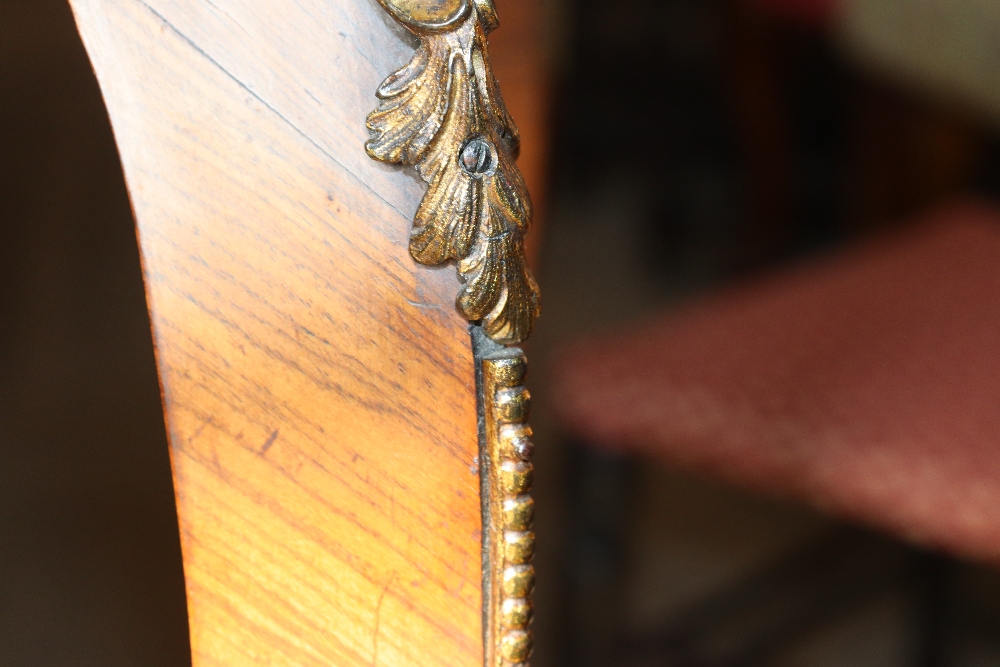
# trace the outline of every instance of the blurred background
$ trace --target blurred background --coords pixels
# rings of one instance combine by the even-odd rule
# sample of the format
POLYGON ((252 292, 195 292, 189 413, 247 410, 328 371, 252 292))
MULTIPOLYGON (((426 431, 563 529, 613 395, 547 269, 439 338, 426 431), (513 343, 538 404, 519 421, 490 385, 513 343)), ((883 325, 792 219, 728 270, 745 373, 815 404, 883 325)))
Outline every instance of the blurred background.
MULTIPOLYGON (((530 346, 537 452, 538 586, 535 666, 1000 666, 1000 575, 993 569, 837 520, 805 506, 752 493, 570 434, 559 421, 559 396, 549 383, 561 351, 582 335, 623 327, 791 262, 803 262, 887 229, 901 229, 943 202, 969 196, 1000 203, 1000 12, 991 0, 781 0, 496 0, 505 27, 493 39, 497 71, 525 140, 523 162, 541 212, 532 242, 545 310, 530 346)), ((0 666, 189 665, 182 574, 166 443, 132 218, 106 113, 70 13, 63 0, 4 0, 0 5, 0 518, 0 666)))

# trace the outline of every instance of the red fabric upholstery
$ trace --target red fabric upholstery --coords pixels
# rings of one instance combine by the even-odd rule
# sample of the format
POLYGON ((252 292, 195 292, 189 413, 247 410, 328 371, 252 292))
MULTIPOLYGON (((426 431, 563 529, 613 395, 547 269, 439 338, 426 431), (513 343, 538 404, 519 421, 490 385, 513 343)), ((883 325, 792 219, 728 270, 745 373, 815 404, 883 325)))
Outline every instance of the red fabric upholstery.
POLYGON ((810 263, 693 304, 681 312, 629 332, 588 340, 566 351, 557 363, 554 388, 566 426, 598 446, 622 447, 760 490, 795 497, 837 514, 879 526, 910 539, 981 559, 1000 562, 1000 212, 978 204, 961 204, 931 214, 924 225, 901 236, 879 239, 826 260, 810 263))

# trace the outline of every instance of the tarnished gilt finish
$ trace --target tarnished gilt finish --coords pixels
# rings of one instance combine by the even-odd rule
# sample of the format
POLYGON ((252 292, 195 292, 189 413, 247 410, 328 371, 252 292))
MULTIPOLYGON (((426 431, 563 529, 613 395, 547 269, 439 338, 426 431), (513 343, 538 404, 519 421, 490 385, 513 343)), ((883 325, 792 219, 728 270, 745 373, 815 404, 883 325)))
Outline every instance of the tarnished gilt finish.
POLYGON ((530 494, 533 469, 530 459, 532 451, 531 430, 527 423, 530 397, 523 385, 526 372, 526 361, 520 349, 511 348, 500 350, 482 359, 483 410, 485 433, 485 459, 480 466, 488 481, 484 486, 484 519, 488 524, 484 546, 486 552, 489 584, 484 586, 487 628, 486 667, 526 667, 532 643, 529 627, 532 614, 531 592, 534 581, 534 570, 531 563, 535 538, 532 528, 534 504, 530 494))
POLYGON ((372 136, 365 146, 370 156, 385 162, 412 165, 429 186, 415 217, 408 250, 416 261, 433 266, 456 260, 464 284, 456 302, 459 310, 471 321, 482 323, 472 329, 477 353, 482 424, 480 465, 483 512, 484 576, 484 650, 486 667, 527 667, 531 644, 534 533, 532 527, 534 505, 529 493, 532 481, 531 430, 527 423, 529 395, 523 384, 527 365, 521 349, 501 347, 526 341, 538 314, 538 289, 526 263, 522 239, 530 224, 532 208, 525 184, 515 162, 519 146, 519 133, 504 105, 487 56, 486 34, 499 25, 491 0, 379 0, 394 17, 421 39, 412 61, 385 80, 378 90, 379 106, 366 120, 372 136))
POLYGON ((469 6, 466 0, 380 0, 381 4, 399 21, 412 23, 426 30, 438 30, 452 27, 467 16, 469 6))
POLYGON ((410 253, 417 262, 432 266, 456 260, 464 284, 457 299, 458 309, 471 321, 481 321, 485 333, 501 344, 518 344, 528 338, 539 310, 538 288, 526 264, 522 239, 531 222, 532 208, 523 179, 515 163, 519 142, 519 133, 504 104, 488 61, 486 34, 499 25, 491 0, 380 0, 386 9, 421 40, 412 61, 383 81, 377 92, 379 107, 367 117, 367 124, 372 136, 365 146, 370 156, 381 161, 414 166, 429 188, 417 211, 410 240, 410 253))

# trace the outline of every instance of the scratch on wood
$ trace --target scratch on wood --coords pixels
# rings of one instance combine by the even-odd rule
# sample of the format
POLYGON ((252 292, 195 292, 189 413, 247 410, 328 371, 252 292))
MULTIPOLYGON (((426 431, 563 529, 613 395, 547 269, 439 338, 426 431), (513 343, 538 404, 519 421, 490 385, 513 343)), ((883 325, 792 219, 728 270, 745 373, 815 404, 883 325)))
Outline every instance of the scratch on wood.
POLYGON ((259 451, 258 454, 263 457, 275 442, 277 438, 279 433, 279 429, 276 429, 268 438, 263 445, 259 451))
POLYGON ((417 302, 409 299, 405 299, 408 304, 415 307, 419 308, 428 309, 443 310, 440 305, 437 304, 417 302))
POLYGON ((382 608, 385 597, 389 589, 396 579, 397 574, 394 570, 388 581, 382 590, 377 603, 375 617, 375 621, 373 633, 373 648, 372 667, 377 667, 378 661, 378 644, 381 616, 382 608))
POLYGON ((215 468, 216 472, 221 476, 224 476, 224 472, 219 459, 217 450, 214 446, 212 449, 212 455, 215 468))
MULTIPOLYGON (((327 158, 355 177, 360 185, 401 216, 405 218, 409 216, 388 200, 368 183, 360 179, 316 139, 312 135, 307 133, 269 101, 261 97, 259 93, 225 67, 196 42, 172 23, 145 0, 138 0, 148 11, 159 19, 165 27, 175 34, 226 76, 279 118, 293 130, 327 158)), ((362 53, 365 60, 371 64, 370 60, 362 53)))
POLYGON ((188 438, 187 443, 190 444, 202 433, 206 426, 210 424, 212 420, 208 418, 201 423, 193 434, 188 438))

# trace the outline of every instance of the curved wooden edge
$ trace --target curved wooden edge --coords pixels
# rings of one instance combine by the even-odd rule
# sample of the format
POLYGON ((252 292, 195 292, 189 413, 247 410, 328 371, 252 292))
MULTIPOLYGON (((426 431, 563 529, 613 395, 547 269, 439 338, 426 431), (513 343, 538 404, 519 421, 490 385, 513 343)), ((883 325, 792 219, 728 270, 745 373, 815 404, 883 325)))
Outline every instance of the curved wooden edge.
POLYGON ((375 2, 302 0, 294 3, 241 0, 72 0, 73 9, 107 101, 137 221, 170 439, 181 528, 195 665, 482 665, 481 500, 474 462, 477 450, 473 365, 466 325, 454 311, 455 279, 451 270, 431 271, 414 265, 405 248, 409 222, 422 190, 412 177, 370 161, 362 149, 371 90, 407 57, 408 46, 375 2))

